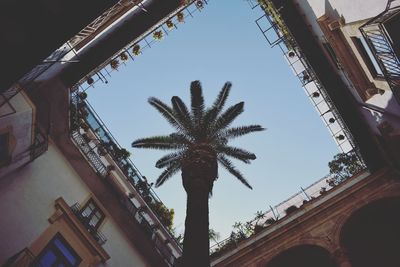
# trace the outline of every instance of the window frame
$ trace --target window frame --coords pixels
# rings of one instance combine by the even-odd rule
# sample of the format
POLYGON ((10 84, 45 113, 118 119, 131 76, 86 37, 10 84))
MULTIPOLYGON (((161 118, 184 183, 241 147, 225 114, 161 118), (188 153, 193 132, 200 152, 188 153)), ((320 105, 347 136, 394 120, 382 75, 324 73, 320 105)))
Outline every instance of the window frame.
POLYGON ((98 230, 99 228, 102 224, 105 218, 106 217, 104 212, 93 198, 91 198, 86 201, 86 202, 82 207, 79 212, 82 217, 83 218, 87 217, 87 225, 85 222, 85 226, 87 226, 91 227, 95 230, 98 230), (100 213, 101 216, 95 225, 90 224, 90 220, 91 221, 93 217, 95 217, 97 212, 100 213), (95 208, 90 210, 90 214, 87 216, 84 215, 84 211, 88 208, 90 209, 90 205, 91 203, 94 207, 95 208))
POLYGON ((52 267, 56 267, 60 264, 62 264, 66 267, 77 267, 81 264, 82 260, 82 259, 69 243, 66 240, 61 234, 60 232, 57 232, 41 251, 35 259, 35 264, 32 266, 42 266, 42 263, 39 261, 47 254, 45 253, 51 252, 57 256, 56 260, 52 265, 52 267), (67 257, 55 243, 56 240, 60 240, 62 244, 74 258, 75 258, 76 262, 75 264, 71 264, 67 257))

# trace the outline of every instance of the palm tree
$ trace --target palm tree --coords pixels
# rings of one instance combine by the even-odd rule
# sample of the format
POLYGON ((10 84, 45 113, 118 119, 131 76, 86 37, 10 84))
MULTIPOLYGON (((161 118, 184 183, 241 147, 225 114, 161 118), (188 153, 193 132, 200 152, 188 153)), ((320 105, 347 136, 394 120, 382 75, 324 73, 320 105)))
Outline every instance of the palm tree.
POLYGON ((167 136, 158 136, 140 139, 133 142, 131 147, 170 150, 174 151, 164 156, 156 162, 156 168, 166 168, 156 180, 156 187, 161 185, 172 176, 180 170, 182 178, 183 186, 187 194, 187 205, 183 249, 183 265, 193 267, 204 267, 209 266, 209 216, 208 198, 212 193, 213 183, 218 177, 218 163, 227 170, 246 186, 253 189, 242 174, 233 164, 230 158, 237 159, 245 163, 249 163, 256 158, 255 154, 240 148, 229 146, 228 141, 232 139, 249 133, 265 130, 259 125, 255 125, 236 127, 229 127, 232 123, 244 110, 244 101, 236 104, 223 111, 227 99, 231 88, 231 83, 227 82, 222 89, 211 107, 205 108, 201 85, 199 81, 193 81, 190 86, 191 98, 191 112, 179 97, 173 96, 171 100, 173 106, 169 106, 158 99, 153 97, 149 98, 149 102, 177 131, 167 136))

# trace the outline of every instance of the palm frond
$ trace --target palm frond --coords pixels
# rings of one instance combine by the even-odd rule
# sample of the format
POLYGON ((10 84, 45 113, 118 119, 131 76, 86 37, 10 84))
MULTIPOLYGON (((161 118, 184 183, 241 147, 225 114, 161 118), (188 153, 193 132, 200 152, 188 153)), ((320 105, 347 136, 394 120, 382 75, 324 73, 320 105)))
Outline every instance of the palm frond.
POLYGON ((149 104, 151 105, 160 112, 160 113, 172 126, 179 130, 184 130, 181 128, 183 128, 181 124, 176 116, 173 111, 173 109, 166 104, 160 100, 154 97, 152 97, 148 99, 149 104))
POLYGON ((244 102, 240 102, 240 103, 234 105, 230 107, 222 114, 218 117, 213 128, 211 130, 216 134, 222 129, 223 129, 229 126, 233 121, 236 118, 244 111, 244 102))
POLYGON ((132 143, 132 147, 139 148, 143 148, 158 149, 162 150, 175 149, 181 149, 186 147, 188 143, 186 143, 180 139, 172 135, 168 135, 170 136, 157 136, 145 138, 138 139, 133 142, 132 143))
POLYGON ((192 114, 195 125, 199 125, 202 119, 204 112, 204 99, 203 97, 201 83, 198 81, 193 81, 191 84, 190 88, 191 94, 191 104, 192 114))
POLYGON ((161 174, 158 178, 157 178, 155 186, 158 187, 162 185, 162 184, 176 173, 179 171, 181 166, 179 161, 177 161, 168 166, 161 174))
POLYGON ((218 162, 220 162, 224 168, 230 172, 233 175, 246 186, 251 189, 253 189, 244 177, 240 172, 240 171, 235 168, 231 161, 222 155, 218 155, 218 162))
POLYGON ((238 137, 245 135, 249 133, 261 131, 262 131, 266 129, 259 125, 251 125, 247 126, 243 126, 230 128, 221 133, 221 137, 225 138, 230 139, 238 137))
POLYGON ((171 98, 171 101, 172 105, 175 116, 179 121, 184 128, 187 133, 191 133, 192 131, 192 125, 191 116, 188 110, 188 109, 184 103, 179 97, 175 96, 171 98))
POLYGON ((180 160, 183 155, 183 152, 181 151, 179 152, 174 152, 166 155, 161 158, 157 161, 155 166, 158 168, 163 168, 171 164, 172 162, 180 160))
POLYGON ((204 116, 204 120, 203 122, 204 126, 210 125, 215 119, 221 111, 222 110, 229 95, 232 84, 230 82, 226 82, 221 90, 218 95, 212 106, 206 112, 204 116))
POLYGON ((256 155, 255 154, 240 148, 228 146, 224 145, 226 146, 221 146, 217 147, 217 151, 218 153, 222 153, 233 158, 240 160, 245 163, 250 163, 250 160, 254 160, 256 159, 256 155))

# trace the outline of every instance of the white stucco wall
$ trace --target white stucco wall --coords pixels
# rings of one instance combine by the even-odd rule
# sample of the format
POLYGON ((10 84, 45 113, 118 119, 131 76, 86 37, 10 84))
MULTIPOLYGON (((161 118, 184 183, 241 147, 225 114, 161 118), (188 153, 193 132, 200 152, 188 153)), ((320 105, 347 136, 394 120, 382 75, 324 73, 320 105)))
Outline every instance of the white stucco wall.
POLYGON ((10 140, 9 144, 12 150, 11 155, 11 162, 6 166, 0 168, 0 178, 9 172, 21 166, 30 160, 30 153, 29 149, 32 143, 32 126, 34 122, 34 110, 32 104, 20 93, 10 100, 9 104, 3 105, 0 109, 0 131, 9 131, 10 135, 10 140))
POLYGON ((324 14, 335 15, 334 17, 342 17, 345 19, 345 23, 350 23, 361 20, 364 20, 375 16, 382 12, 385 8, 388 0, 296 0, 296 1, 307 16, 312 12, 317 19, 324 14))
MULTIPOLYGON (((0 265, 8 258, 24 248, 29 246, 49 225, 48 218, 55 212, 54 205, 57 198, 62 197, 70 205, 85 200, 90 195, 90 191, 64 157, 58 149, 50 142, 48 151, 43 155, 25 167, 9 174, 0 180, 0 265)), ((109 239, 103 247, 111 257, 103 266, 146 266, 145 261, 132 247, 121 231, 110 216, 107 216, 106 220, 100 231, 109 239)))

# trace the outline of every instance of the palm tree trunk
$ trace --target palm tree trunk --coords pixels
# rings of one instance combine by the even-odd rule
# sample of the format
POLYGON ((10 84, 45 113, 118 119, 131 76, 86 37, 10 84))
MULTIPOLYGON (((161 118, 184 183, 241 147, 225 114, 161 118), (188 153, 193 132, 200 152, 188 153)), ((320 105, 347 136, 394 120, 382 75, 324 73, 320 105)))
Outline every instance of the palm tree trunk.
POLYGON ((209 212, 208 199, 213 187, 213 184, 218 175, 218 167, 215 153, 211 148, 207 147, 198 147, 188 152, 185 160, 182 165, 182 179, 184 188, 187 194, 187 207, 185 225, 185 229, 183 245, 183 267, 210 267, 209 246, 209 212))
POLYGON ((183 262, 185 267, 206 267, 210 266, 209 251, 209 240, 208 235, 209 223, 209 219, 208 192, 203 187, 198 190, 187 192, 187 204, 184 239, 183 246, 183 262))

